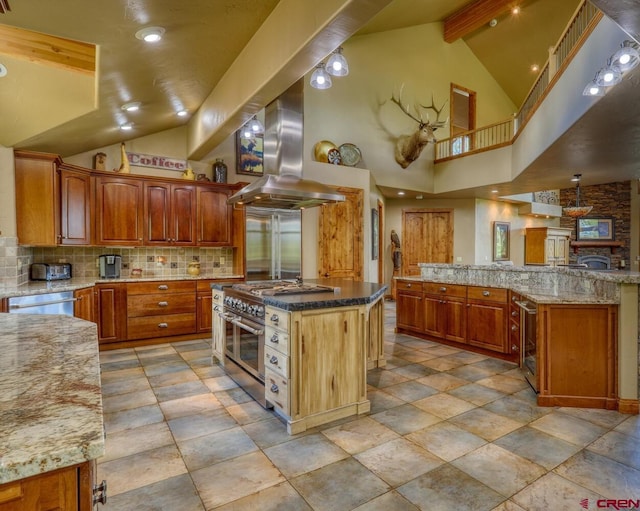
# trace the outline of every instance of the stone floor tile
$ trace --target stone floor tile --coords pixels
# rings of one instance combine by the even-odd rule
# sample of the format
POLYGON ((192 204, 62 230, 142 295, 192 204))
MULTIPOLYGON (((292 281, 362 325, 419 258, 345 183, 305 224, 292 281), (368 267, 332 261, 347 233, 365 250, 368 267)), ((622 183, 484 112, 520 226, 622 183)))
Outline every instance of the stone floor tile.
POLYGON ((399 487, 397 491, 421 510, 436 511, 467 510, 482 511, 489 511, 506 499, 505 497, 449 464, 446 464, 422 475, 404 485, 399 487))
POLYGON ((285 482, 270 487, 253 494, 230 503, 216 508, 216 511, 253 511, 257 510, 264 511, 312 511, 312 509, 289 483, 285 482))
POLYGON ((475 365, 465 365, 447 371, 447 373, 453 376, 466 380, 470 382, 474 382, 494 375, 495 374, 492 370, 479 367, 475 367, 475 365))
POLYGON ((226 409, 231 416, 241 425, 249 424, 255 422, 272 419, 274 416, 274 412, 270 410, 265 409, 255 401, 251 400, 243 403, 227 406, 226 409))
POLYGON ((105 479, 108 481, 108 494, 114 496, 123 493, 179 475, 187 473, 187 469, 175 445, 168 445, 99 464, 97 470, 97 481, 105 479))
POLYGON ((516 430, 496 440, 495 444, 533 462, 549 470, 552 469, 572 456, 579 451, 580 447, 538 430, 527 426, 516 430))
POLYGON ((518 367, 518 365, 514 363, 495 358, 488 357, 483 360, 479 362, 472 364, 474 367, 486 369, 494 372, 494 374, 503 373, 514 369, 518 367))
POLYGON ((376 389, 375 387, 369 387, 367 391, 367 396, 371 405, 370 413, 372 414, 406 404, 404 401, 393 396, 384 391, 376 389))
POLYGON ((219 391, 214 391, 213 393, 223 406, 227 407, 235 405, 249 402, 254 399, 241 388, 236 386, 227 390, 219 391))
POLYGON ((449 419, 449 422, 458 426, 488 441, 492 441, 525 425, 520 422, 512 420, 503 416, 495 414, 483 408, 477 408, 456 416, 449 419))
POLYGON ((452 357, 444 356, 440 356, 442 357, 433 358, 420 363, 426 367, 433 369, 435 373, 435 371, 446 371, 460 367, 464 365, 464 362, 459 360, 452 357))
POLYGON ((437 373, 415 380, 418 382, 429 386, 442 392, 446 392, 452 389, 468 384, 469 381, 451 375, 447 373, 437 373))
POLYGON ((526 510, 515 503, 509 500, 502 503, 493 509, 492 511, 526 511, 526 510))
POLYGON ((157 404, 157 400, 154 392, 150 389, 145 389, 143 390, 103 397, 103 409, 104 413, 108 413, 122 411, 149 405, 157 404))
POLYGON ((209 355, 211 355, 211 339, 199 339, 197 340, 172 343, 172 347, 179 353, 182 355, 186 352, 198 350, 209 350, 209 355))
POLYGON ((324 430, 322 433, 333 442, 350 454, 354 454, 365 450, 393 439, 398 438, 398 434, 393 431, 389 428, 369 417, 364 417, 339 426, 324 430))
POLYGON ((510 497, 520 490, 546 473, 544 468, 509 451, 493 444, 487 444, 451 462, 454 466, 506 497, 510 497))
POLYGON ((242 426, 245 431, 260 448, 264 449, 313 433, 308 431, 295 435, 289 435, 282 421, 276 417, 266 420, 247 424, 242 426))
POLYGON ((203 367, 195 368, 193 369, 195 373, 200 378, 204 380, 209 378, 220 377, 225 375, 224 369, 218 365, 212 365, 210 361, 207 366, 203 367))
POLYGON ((424 428, 443 420, 441 418, 424 411, 410 404, 405 404, 394 408, 370 415, 371 418, 386 426, 400 435, 404 435, 424 428))
POLYGON ((397 487, 443 464, 442 460, 411 442, 403 438, 398 438, 372 448, 355 455, 353 457, 392 487, 397 487))
POLYGON ((446 421, 444 421, 407 435, 406 438, 446 461, 452 461, 472 451, 485 444, 485 440, 454 425, 446 421))
POLYGON ((213 392, 223 391, 238 388, 238 385, 228 376, 224 375, 203 380, 203 383, 213 392))
POLYGON ((397 368, 392 370, 393 373, 403 376, 412 380, 433 374, 434 374, 438 371, 425 365, 427 361, 423 361, 425 362, 411 364, 397 368))
POLYGON ((113 495, 109 492, 106 504, 99 507, 100 511, 158 511, 162 510, 199 511, 204 511, 204 507, 192 480, 188 474, 182 474, 120 494, 113 495))
POLYGON ((177 352, 173 346, 169 344, 161 344, 163 345, 147 346, 136 348, 136 352, 138 356, 141 360, 152 358, 160 358, 164 359, 168 357, 175 357, 177 352))
POLYGON ((406 402, 409 402, 421 399, 438 393, 437 390, 412 380, 409 381, 386 387, 384 391, 406 402))
MULTIPOLYGON (((603 497, 552 472, 550 472, 545 475, 512 497, 511 500, 528 511, 575 510, 582 509, 581 502, 587 499, 585 503, 589 509, 589 504, 594 502, 603 497)), ((594 508, 593 503, 590 508, 594 508)))
POLYGON ((418 511, 419 508, 412 504, 401 495, 395 491, 391 491, 375 498, 364 504, 355 508, 353 511, 418 511))
POLYGON ((438 355, 429 353, 423 350, 400 350, 393 353, 395 359, 405 360, 411 364, 420 363, 438 357, 438 355))
POLYGON ((498 374, 477 381, 476 383, 507 394, 511 394, 522 390, 529 387, 528 383, 523 380, 506 376, 502 374, 498 374))
POLYGON ((532 422, 530 426, 544 432, 583 447, 590 443, 606 432, 606 429, 584 420, 555 411, 532 422))
POLYGON ((201 394, 207 394, 211 391, 199 380, 195 381, 191 381, 153 388, 159 402, 168 401, 201 394))
POLYGON ((216 396, 210 393, 200 394, 167 401, 159 403, 161 409, 166 419, 169 420, 184 416, 193 415, 210 411, 224 408, 216 396))
POLYGON ((427 412, 445 419, 455 416, 475 408, 473 404, 446 393, 441 393, 413 402, 413 405, 427 412))
POLYGON ((267 457, 260 450, 245 455, 191 472, 192 478, 207 510, 226 504, 284 482, 285 478, 273 465, 267 457))
POLYGON ((351 457, 297 477, 290 481, 293 486, 311 506, 316 511, 339 511, 350 510, 386 492, 390 489, 388 485, 351 457), (354 484, 355 480, 359 484, 354 484))
POLYGON ((278 469, 289 479, 320 468, 349 457, 349 454, 321 434, 317 433, 305 436, 264 449, 264 452, 278 469))
POLYGON ((122 411, 104 414, 104 425, 106 433, 109 434, 124 430, 137 428, 144 425, 162 422, 164 418, 158 405, 156 404, 122 411))
POLYGON ((581 408, 561 407, 556 409, 560 412, 577 417, 608 429, 614 428, 630 416, 614 410, 610 410, 586 408, 581 408))
POLYGON ((396 373, 394 371, 384 370, 374 370, 376 369, 367 372, 367 384, 377 388, 383 388, 400 383, 405 382, 411 379, 396 373))
POLYGON ((156 423, 142 426, 133 429, 129 429, 106 435, 105 456, 98 459, 98 463, 103 463, 111 460, 125 457, 149 450, 169 445, 174 445, 174 440, 172 435, 166 422, 158 422, 156 423))
POLYGON ((176 360, 174 361, 144 365, 144 371, 148 378, 149 377, 180 371, 189 370, 190 366, 181 358, 176 355, 176 360))
POLYGON ((217 432, 235 427, 237 423, 233 417, 225 410, 214 410, 192 416, 187 416, 169 420, 168 424, 176 441, 181 441, 217 432))
POLYGON ((101 386, 101 390, 103 398, 121 394, 145 390, 151 390, 151 386, 147 378, 143 374, 139 377, 131 378, 106 382, 103 380, 101 386))
POLYGON ((128 360, 137 359, 137 355, 134 350, 128 349, 121 349, 117 350, 103 351, 99 353, 99 357, 101 366, 108 363, 113 362, 128 360))
POLYGON ((464 350, 462 350, 455 348, 446 346, 436 343, 432 344, 434 345, 424 350, 430 353, 439 356, 447 356, 457 354, 464 350))
POLYGON ((101 364, 101 369, 105 372, 110 372, 136 368, 142 367, 140 362, 137 357, 134 358, 124 359, 102 363, 101 364))
POLYGON ((457 387, 448 391, 448 394, 452 395, 470 402, 478 406, 484 405, 492 401, 505 397, 505 394, 496 390, 484 386, 477 383, 471 383, 466 385, 457 387))
MULTIPOLYGON (((552 412, 554 409, 550 407, 539 407, 533 402, 521 399, 513 395, 509 395, 497 400, 491 402, 482 407, 492 412, 524 423, 528 423, 552 412)), ((534 396, 536 395, 532 390, 528 391, 534 396)))
POLYGON ((177 442, 178 447, 181 453, 185 463, 190 472, 224 461, 244 455, 258 450, 258 448, 248 435, 239 426, 221 431, 215 433, 177 442))
POLYGON ((634 416, 629 416, 615 428, 616 431, 632 436, 636 438, 640 439, 640 415, 632 415, 634 416))
POLYGON ((184 369, 184 370, 167 373, 149 377, 149 383, 155 388, 193 381, 200 381, 200 379, 196 373, 191 369, 184 369))
POLYGON ((122 383, 127 380, 132 379, 147 378, 142 367, 136 367, 118 370, 111 370, 111 371, 104 369, 101 365, 101 385, 112 383, 122 383))
POLYGON ((610 431, 589 445, 587 449, 639 470, 640 470, 640 443, 637 438, 615 431, 610 431))

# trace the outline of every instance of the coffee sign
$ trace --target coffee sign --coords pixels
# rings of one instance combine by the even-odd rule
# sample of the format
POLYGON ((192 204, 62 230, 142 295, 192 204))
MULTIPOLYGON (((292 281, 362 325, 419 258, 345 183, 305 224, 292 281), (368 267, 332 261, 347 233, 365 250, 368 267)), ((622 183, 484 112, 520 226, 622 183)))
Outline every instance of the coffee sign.
POLYGON ((134 166, 143 167, 150 167, 182 172, 187 168, 187 160, 158 156, 127 152, 129 163, 134 166))

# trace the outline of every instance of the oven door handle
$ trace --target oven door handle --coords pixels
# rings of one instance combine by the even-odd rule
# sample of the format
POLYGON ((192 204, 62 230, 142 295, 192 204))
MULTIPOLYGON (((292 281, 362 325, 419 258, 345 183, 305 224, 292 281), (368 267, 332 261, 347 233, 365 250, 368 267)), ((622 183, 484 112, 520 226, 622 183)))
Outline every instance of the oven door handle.
POLYGON ((519 301, 516 300, 515 303, 528 314, 537 314, 537 307, 530 307, 528 303, 529 302, 519 301))
POLYGON ((218 316, 224 320, 228 322, 233 323, 239 317, 230 313, 224 312, 218 312, 218 316))
POLYGON ((243 323, 242 322, 239 318, 236 318, 231 321, 232 323, 240 328, 249 332, 255 335, 263 335, 264 331, 264 329, 257 329, 253 328, 250 326, 243 323))

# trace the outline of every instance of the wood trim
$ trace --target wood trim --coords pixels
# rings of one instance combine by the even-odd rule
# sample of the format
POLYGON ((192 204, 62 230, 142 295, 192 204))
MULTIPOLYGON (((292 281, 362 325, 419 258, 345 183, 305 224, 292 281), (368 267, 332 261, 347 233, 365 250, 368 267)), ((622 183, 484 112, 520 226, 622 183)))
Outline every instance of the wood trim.
POLYGON ((640 407, 638 399, 618 399, 618 410, 620 413, 636 415, 640 414, 640 407))
POLYGON ((0 25, 0 53, 21 59, 91 75, 95 75, 96 65, 96 49, 95 45, 5 25, 0 25))
POLYGON ((449 114, 450 122, 450 139, 456 138, 476 131, 476 111, 477 95, 476 91, 467 88, 451 82, 450 85, 450 116, 449 114), (454 89, 469 93, 469 108, 468 117, 470 128, 465 132, 461 132, 454 135, 453 133, 454 105, 454 89))
POLYGON ((188 334, 165 337, 157 337, 145 339, 126 341, 119 341, 99 344, 99 351, 107 351, 124 348, 132 348, 157 344, 161 344, 202 339, 205 337, 209 337, 209 335, 201 333, 196 333, 192 334, 188 334))
POLYGON ((508 11, 513 4, 513 0, 477 0, 454 13, 444 20, 444 39, 446 43, 451 43, 467 35, 488 22, 492 19, 508 11))

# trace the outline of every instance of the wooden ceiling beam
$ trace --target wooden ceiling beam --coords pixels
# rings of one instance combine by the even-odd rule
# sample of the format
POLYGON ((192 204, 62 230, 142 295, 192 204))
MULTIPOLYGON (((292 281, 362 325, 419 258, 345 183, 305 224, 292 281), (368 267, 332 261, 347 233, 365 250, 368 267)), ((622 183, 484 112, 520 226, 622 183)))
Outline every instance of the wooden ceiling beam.
POLYGON ((488 23, 494 18, 509 10, 520 3, 518 0, 476 0, 448 17, 444 21, 444 41, 451 43, 474 31, 483 25, 488 23))
POLYGON ((28 60, 32 62, 49 65, 88 74, 94 74, 96 63, 96 49, 95 45, 57 37, 50 35, 0 24, 0 53, 16 58, 28 60))

